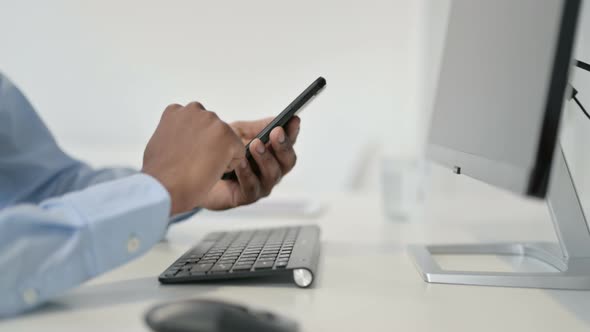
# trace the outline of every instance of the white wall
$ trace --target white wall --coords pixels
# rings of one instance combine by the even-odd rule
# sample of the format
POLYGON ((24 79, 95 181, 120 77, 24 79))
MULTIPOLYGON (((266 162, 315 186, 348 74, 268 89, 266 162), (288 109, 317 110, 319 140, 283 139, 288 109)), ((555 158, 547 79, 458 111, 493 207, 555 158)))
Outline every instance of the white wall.
POLYGON ((23 88, 66 150, 98 166, 120 164, 140 167, 143 148, 154 128, 161 112, 168 103, 198 100, 227 120, 250 119, 277 114, 308 84, 320 74, 328 79, 328 88, 303 115, 301 138, 298 144, 300 163, 293 175, 285 180, 284 187, 302 190, 333 190, 345 187, 361 149, 370 141, 381 141, 400 154, 416 153, 418 115, 415 98, 417 84, 419 3, 411 0, 325 1, 138 1, 0 0, 0 69, 23 88))

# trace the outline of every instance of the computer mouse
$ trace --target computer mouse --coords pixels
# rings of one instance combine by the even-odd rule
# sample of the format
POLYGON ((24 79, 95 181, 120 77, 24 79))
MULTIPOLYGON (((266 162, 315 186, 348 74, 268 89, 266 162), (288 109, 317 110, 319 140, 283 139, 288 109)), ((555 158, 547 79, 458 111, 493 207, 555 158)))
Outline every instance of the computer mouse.
POLYGON ((145 318, 148 325, 155 332, 253 332, 293 332, 298 331, 298 325, 295 321, 264 311, 252 310, 240 305, 212 300, 203 300, 193 299, 157 305, 148 311, 145 318))

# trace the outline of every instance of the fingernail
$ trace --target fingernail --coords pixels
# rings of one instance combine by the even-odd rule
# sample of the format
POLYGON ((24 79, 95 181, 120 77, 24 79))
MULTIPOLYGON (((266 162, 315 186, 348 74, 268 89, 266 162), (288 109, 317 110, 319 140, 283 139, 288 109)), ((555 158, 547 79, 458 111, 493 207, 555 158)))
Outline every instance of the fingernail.
POLYGON ((283 130, 280 130, 278 136, 278 140, 280 144, 281 144, 285 143, 286 139, 286 138, 285 134, 283 130))
POLYGON ((264 144, 260 141, 257 142, 256 150, 259 154, 263 154, 265 152, 265 148, 264 144))
POLYGON ((240 167, 243 169, 245 169, 247 167, 247 163, 246 159, 243 159, 240 163, 240 167))

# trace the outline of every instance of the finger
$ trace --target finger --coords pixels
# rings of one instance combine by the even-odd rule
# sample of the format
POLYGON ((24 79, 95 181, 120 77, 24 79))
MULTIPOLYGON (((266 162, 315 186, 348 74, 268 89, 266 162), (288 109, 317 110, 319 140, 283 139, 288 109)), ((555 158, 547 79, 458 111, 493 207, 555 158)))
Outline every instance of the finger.
POLYGON ((201 103, 197 101, 193 101, 186 105, 187 110, 188 109, 199 110, 206 110, 206 108, 201 103))
POLYGON ((287 135, 287 136, 292 144, 295 144, 296 141, 299 133, 301 120, 298 116, 294 116, 287 124, 285 128, 287 135))
POLYGON ((243 139, 250 140, 254 138, 259 133, 274 119, 270 117, 262 119, 253 121, 240 121, 232 123, 231 126, 238 135, 243 139))
POLYGON ((228 154, 228 160, 226 168, 226 171, 232 170, 236 169, 242 160, 245 156, 245 148, 241 140, 235 133, 230 126, 222 121, 218 120, 218 124, 222 126, 221 129, 221 137, 219 140, 220 146, 226 146, 228 154), (225 141, 225 144, 220 143, 225 141))
POLYGON ((247 160, 244 157, 236 169, 236 173, 241 192, 243 197, 237 202, 238 205, 247 204, 254 202, 260 198, 261 194, 261 183, 257 176, 252 170, 247 160))
POLYGON ((172 114, 176 111, 182 108, 183 106, 179 104, 171 104, 167 106, 162 114, 162 118, 168 115, 172 114))
POLYGON ((271 192, 273 187, 279 182, 282 176, 282 172, 279 163, 275 158, 271 151, 258 139, 255 139, 250 146, 250 151, 259 168, 260 174, 259 178, 262 186, 262 194, 266 196, 271 192))
POLYGON ((287 174, 296 165, 297 157, 292 145, 291 141, 283 128, 279 127, 272 130, 270 135, 270 139, 273 152, 275 157, 280 165, 281 169, 283 175, 287 174))
POLYGON ((245 148, 241 140, 236 136, 232 147, 231 148, 232 158, 227 168, 227 171, 229 171, 237 169, 244 158, 245 156, 245 148))

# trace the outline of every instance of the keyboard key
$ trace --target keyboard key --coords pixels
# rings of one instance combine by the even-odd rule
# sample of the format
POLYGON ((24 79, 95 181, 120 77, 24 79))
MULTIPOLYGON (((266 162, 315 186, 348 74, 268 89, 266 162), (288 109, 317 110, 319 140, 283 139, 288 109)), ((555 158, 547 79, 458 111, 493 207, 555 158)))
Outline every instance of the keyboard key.
POLYGON ((263 258, 259 258, 258 261, 258 262, 265 261, 275 261, 275 257, 261 257, 263 258))
POLYGON ((263 248, 262 252, 263 251, 279 251, 281 248, 277 246, 278 247, 267 247, 263 248))
POLYGON ((241 271, 250 270, 252 268, 253 264, 236 264, 233 268, 232 270, 235 271, 241 271))
POLYGON ((187 255, 192 256, 202 256, 207 252, 208 248, 204 247, 196 247, 187 253, 187 255))
POLYGON ((275 261, 259 261, 254 265, 254 269, 257 270, 272 269, 274 262, 275 261))
POLYGON ((206 264, 198 264, 194 266, 191 268, 191 272, 206 272, 210 270, 213 265, 208 263, 206 264))
POLYGON ((221 256, 221 254, 217 255, 208 255, 204 257, 203 256, 203 260, 212 259, 219 259, 221 256))
POLYGON ((253 260, 251 261, 239 261, 235 264, 238 265, 244 265, 248 264, 252 265, 256 262, 253 260))
POLYGON ((179 270, 169 270, 164 273, 164 277, 168 278, 172 277, 179 272, 177 271, 179 270))
POLYGON ((255 259, 260 255, 258 254, 244 254, 239 257, 241 259, 255 259))
POLYGON ((241 260, 256 260, 258 256, 259 255, 254 255, 256 256, 242 256, 238 259, 241 260))
POLYGON ((233 264, 229 264, 219 263, 214 266, 213 267, 210 271, 212 273, 226 272, 229 271, 232 265, 233 264))
POLYGON ((184 269, 180 271, 174 276, 177 277, 186 277, 190 276, 190 271, 188 270, 184 270, 184 269))

